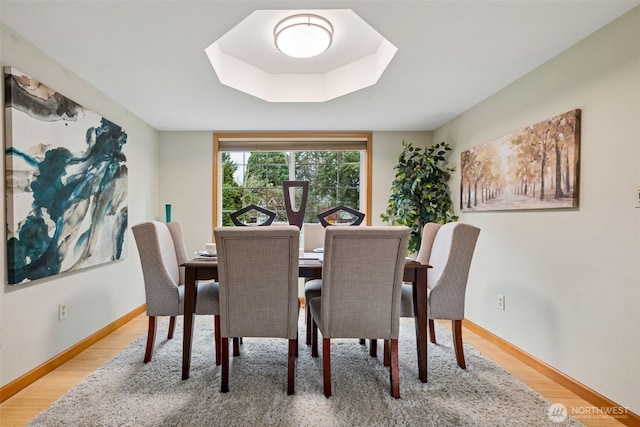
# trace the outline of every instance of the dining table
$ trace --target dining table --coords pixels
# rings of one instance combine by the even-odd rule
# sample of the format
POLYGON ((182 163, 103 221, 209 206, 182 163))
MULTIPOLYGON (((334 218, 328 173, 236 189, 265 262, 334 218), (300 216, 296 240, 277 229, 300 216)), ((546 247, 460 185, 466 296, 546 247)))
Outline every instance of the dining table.
MULTIPOLYGON (((218 263, 216 257, 197 257, 182 264, 185 270, 184 319, 182 376, 183 381, 189 378, 194 324, 194 317, 196 302, 196 286, 198 281, 205 280, 218 280, 218 263)), ((413 297, 418 369, 418 375, 421 382, 427 382, 428 324, 427 279, 427 271, 431 266, 423 264, 411 259, 406 259, 404 268, 403 281, 413 285, 413 297)), ((305 254, 299 258, 299 277, 307 279, 322 278, 322 270, 323 266, 322 259, 315 254, 305 254)), ((251 268, 250 260, 247 260, 247 268, 251 268)))

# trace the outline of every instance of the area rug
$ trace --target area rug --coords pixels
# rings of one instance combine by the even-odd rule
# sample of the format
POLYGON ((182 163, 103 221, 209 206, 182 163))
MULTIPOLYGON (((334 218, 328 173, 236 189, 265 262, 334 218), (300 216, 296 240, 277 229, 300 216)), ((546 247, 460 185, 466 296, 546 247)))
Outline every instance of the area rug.
MULTIPOLYGON (((230 393, 220 393, 220 367, 214 366, 213 317, 196 316, 190 379, 181 381, 182 323, 178 322, 174 339, 166 340, 167 319, 162 320, 152 362, 142 364, 146 334, 138 338, 125 350, 100 368, 34 419, 28 426, 382 426, 580 426, 574 419, 559 417, 550 410, 551 404, 470 346, 465 345, 467 370, 461 370, 456 364, 450 333, 437 326, 437 345, 429 344, 428 383, 422 384, 418 378, 413 319, 401 318, 401 334, 399 342, 400 385, 401 399, 395 400, 389 395, 389 373, 382 363, 382 346, 380 342, 378 358, 371 358, 366 347, 353 340, 332 340, 332 362, 333 396, 327 400, 323 394, 322 359, 310 357, 310 348, 301 340, 296 367, 295 396, 286 396, 287 341, 278 339, 244 338, 239 357, 230 357, 230 393)), ((299 325, 300 337, 304 337, 305 327, 302 313, 299 325)))

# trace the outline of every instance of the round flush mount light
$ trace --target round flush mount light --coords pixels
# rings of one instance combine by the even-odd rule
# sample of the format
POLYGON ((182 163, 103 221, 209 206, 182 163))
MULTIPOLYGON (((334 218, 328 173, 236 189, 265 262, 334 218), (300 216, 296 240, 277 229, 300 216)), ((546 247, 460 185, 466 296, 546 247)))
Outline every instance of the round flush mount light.
POLYGON ((310 58, 319 55, 328 49, 332 42, 333 31, 333 27, 328 20, 320 16, 312 14, 297 14, 288 17, 282 20, 275 26, 274 33, 274 41, 277 48, 282 52, 288 56, 296 58, 310 58))

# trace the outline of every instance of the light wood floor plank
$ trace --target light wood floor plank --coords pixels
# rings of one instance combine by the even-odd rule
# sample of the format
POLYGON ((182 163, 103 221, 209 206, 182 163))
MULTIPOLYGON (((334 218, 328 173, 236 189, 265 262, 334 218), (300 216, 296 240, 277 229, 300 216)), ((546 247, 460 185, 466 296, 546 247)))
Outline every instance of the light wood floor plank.
POLYGON ((138 337, 146 332, 148 323, 146 314, 141 314, 69 361, 54 370, 7 400, 0 405, 0 426, 5 427, 24 426, 59 398, 65 394, 90 374, 119 353, 128 346, 138 337))

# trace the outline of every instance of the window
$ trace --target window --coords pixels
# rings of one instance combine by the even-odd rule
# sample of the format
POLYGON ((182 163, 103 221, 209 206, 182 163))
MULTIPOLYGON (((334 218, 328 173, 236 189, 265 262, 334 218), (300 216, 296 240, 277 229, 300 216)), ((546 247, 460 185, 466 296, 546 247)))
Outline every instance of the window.
MULTIPOLYGON (((370 218, 370 160, 371 134, 348 133, 339 134, 214 134, 214 157, 216 165, 214 177, 214 213, 213 224, 232 225, 229 213, 252 203, 276 211, 276 222, 287 222, 282 189, 282 180, 300 180, 309 181, 309 193, 305 215, 305 222, 317 222, 317 214, 329 208, 339 205, 345 205, 365 212, 370 218)), ((262 217, 244 218, 250 222, 260 222, 262 217)))

